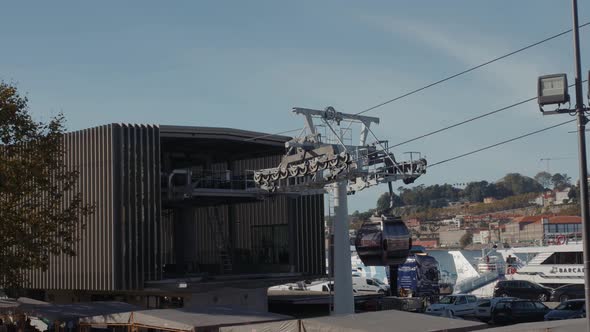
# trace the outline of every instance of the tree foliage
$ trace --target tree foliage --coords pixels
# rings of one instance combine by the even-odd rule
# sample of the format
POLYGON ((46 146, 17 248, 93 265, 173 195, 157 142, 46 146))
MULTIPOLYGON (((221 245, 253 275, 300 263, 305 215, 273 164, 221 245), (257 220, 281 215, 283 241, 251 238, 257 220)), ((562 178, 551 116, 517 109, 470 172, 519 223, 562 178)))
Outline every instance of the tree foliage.
POLYGON ((464 248, 473 243, 473 236, 471 233, 467 232, 460 238, 459 243, 462 248, 464 248))
MULTIPOLYGON (((389 209, 390 205, 390 196, 388 192, 386 192, 379 196, 378 200, 377 201, 376 210, 379 211, 383 211, 389 209)), ((393 206, 395 207, 403 205, 403 203, 400 197, 394 193, 393 194, 393 206)))
POLYGON ((409 189, 401 187, 400 189, 401 193, 400 196, 402 205, 414 205, 435 208, 447 206, 449 201, 454 201, 458 200, 460 190, 448 184, 440 185, 436 184, 428 187, 422 185, 409 189))
POLYGON ((60 115, 45 122, 35 122, 29 113, 27 98, 21 96, 14 85, 0 82, 0 232, 2 239, 0 250, 0 282, 5 287, 21 287, 26 281, 24 272, 28 269, 47 269, 50 256, 60 254, 75 255, 74 246, 78 240, 76 230, 83 226, 81 220, 92 212, 92 207, 84 203, 80 194, 75 190, 78 177, 78 173, 65 165, 63 139, 64 129, 64 117, 60 115))
POLYGON ((533 179, 527 176, 524 176, 518 173, 509 173, 496 184, 503 187, 511 191, 513 195, 518 195, 535 192, 541 192, 545 189, 543 186, 533 179))
POLYGON ((544 171, 540 171, 542 172, 538 172, 534 177, 535 182, 536 181, 545 188, 550 188, 548 187, 552 186, 552 175, 549 173, 544 171))
POLYGON ((499 185, 494 183, 489 183, 486 181, 480 181, 478 182, 470 182, 461 193, 461 196, 471 202, 482 202, 484 198, 489 197, 500 199, 513 195, 513 193, 510 189, 503 185, 499 185))
POLYGON ((564 173, 563 174, 557 173, 556 173, 551 177, 551 181, 555 190, 562 190, 570 186, 571 186, 571 178, 564 173))

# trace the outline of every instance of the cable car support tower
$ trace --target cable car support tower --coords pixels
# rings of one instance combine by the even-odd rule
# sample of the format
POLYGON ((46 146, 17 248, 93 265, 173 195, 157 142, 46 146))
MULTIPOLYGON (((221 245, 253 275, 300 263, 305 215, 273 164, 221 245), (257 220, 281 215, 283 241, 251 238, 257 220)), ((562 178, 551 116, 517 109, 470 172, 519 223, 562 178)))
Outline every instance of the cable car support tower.
MULTIPOLYGON (((299 108, 293 108, 293 112, 305 117, 305 127, 300 135, 285 143, 286 153, 277 167, 257 170, 254 173, 254 181, 259 188, 272 192, 296 192, 302 194, 317 193, 318 190, 332 190, 334 199, 334 220, 333 224, 334 244, 334 314, 345 314, 354 313, 354 308, 347 200, 347 195, 381 183, 389 183, 390 198, 393 196, 391 182, 401 180, 407 185, 426 172, 427 161, 420 157, 414 159, 414 153, 410 154, 410 160, 398 162, 388 148, 387 141, 379 140, 371 129, 371 124, 379 124, 379 118, 338 112, 332 106, 322 110, 299 108), (352 124, 358 126, 358 145, 345 144, 345 134, 353 132, 352 124), (369 135, 375 140, 368 144, 369 135), (323 127, 326 132, 323 136, 320 132, 323 127), (348 124, 348 128, 342 128, 344 124, 348 124)), ((379 234, 378 246, 384 254, 382 261, 390 263, 381 265, 396 265, 405 260, 387 258, 397 242, 385 237, 385 224, 394 221, 407 230, 399 218, 391 218, 391 210, 382 217, 381 230, 383 235, 379 234)), ((404 242, 408 247, 409 239, 407 235, 404 242)), ((404 252, 406 257, 410 248, 406 247, 404 252)))

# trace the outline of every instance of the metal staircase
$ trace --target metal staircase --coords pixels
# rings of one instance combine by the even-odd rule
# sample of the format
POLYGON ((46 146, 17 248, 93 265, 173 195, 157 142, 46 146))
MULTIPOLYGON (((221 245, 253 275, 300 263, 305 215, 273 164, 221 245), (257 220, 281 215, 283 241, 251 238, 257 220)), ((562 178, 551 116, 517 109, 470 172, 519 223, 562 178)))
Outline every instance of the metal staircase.
POLYGON ((223 231, 221 222, 222 221, 219 216, 219 207, 209 207, 208 210, 208 219, 207 217, 209 228, 212 233, 213 239, 217 250, 217 254, 221 263, 221 271, 223 274, 227 274, 231 273, 233 269, 230 251, 228 247, 228 242, 223 231))
POLYGON ((467 279, 460 283, 455 286, 455 294, 467 294, 475 290, 491 283, 499 279, 499 275, 496 270, 495 272, 490 272, 480 275, 480 276, 467 279))
POLYGON ((550 257, 553 253, 549 252, 543 252, 536 255, 536 256, 527 263, 527 265, 539 265, 543 263, 546 259, 550 257))

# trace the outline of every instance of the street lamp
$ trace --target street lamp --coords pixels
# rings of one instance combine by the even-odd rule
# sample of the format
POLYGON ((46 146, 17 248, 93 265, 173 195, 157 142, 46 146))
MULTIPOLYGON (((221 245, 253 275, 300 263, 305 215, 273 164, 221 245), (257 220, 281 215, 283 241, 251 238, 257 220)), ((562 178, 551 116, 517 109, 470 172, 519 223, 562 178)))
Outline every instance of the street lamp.
POLYGON ((538 78, 538 90, 537 99, 542 112, 544 112, 542 107, 546 105, 561 104, 569 103, 570 99, 568 92, 567 75, 563 73, 559 74, 555 74, 542 76, 538 78))
MULTIPOLYGON (((588 197, 588 180, 586 150, 585 126, 588 121, 585 113, 589 110, 583 106, 583 102, 580 53, 579 30, 577 0, 572 0, 573 36, 574 51, 575 83, 575 104, 573 109, 558 109, 547 112, 543 110, 543 105, 559 104, 564 104, 569 101, 567 78, 566 74, 556 74, 539 77, 538 82, 538 101, 540 109, 543 115, 563 113, 568 113, 577 117, 578 130, 579 166, 580 178, 580 201, 583 231, 583 249, 584 271, 590 271, 590 211, 588 197)), ((590 273, 584 273, 585 291, 585 300, 586 308, 590 308, 590 273)), ((586 315, 586 331, 590 331, 590 315, 586 315)), ((588 84, 590 98, 590 83, 589 86, 588 84)))

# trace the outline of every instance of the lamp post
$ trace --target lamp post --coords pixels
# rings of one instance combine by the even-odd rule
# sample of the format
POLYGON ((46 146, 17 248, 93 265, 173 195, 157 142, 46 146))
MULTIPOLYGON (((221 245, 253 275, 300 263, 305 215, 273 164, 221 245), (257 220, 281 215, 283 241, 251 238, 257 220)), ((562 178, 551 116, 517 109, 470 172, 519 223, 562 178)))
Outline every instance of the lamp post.
MULTIPOLYGON (((565 74, 548 75, 540 77, 538 81, 538 103, 543 114, 575 113, 577 118, 578 132, 579 160, 580 184, 580 199, 583 234, 583 249, 585 289, 585 296, 586 308, 590 308, 590 219, 588 195, 588 181, 585 134, 585 126, 588 121, 585 115, 586 110, 583 104, 579 38, 577 0, 572 0, 573 32, 575 73, 575 109, 559 109, 547 112, 543 110, 543 106, 553 104, 563 104, 569 101, 567 78, 565 74)), ((590 331, 590 315, 586 315, 587 331, 590 331)))

